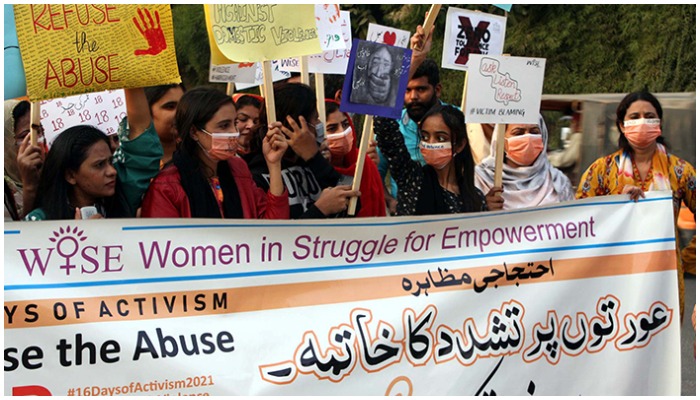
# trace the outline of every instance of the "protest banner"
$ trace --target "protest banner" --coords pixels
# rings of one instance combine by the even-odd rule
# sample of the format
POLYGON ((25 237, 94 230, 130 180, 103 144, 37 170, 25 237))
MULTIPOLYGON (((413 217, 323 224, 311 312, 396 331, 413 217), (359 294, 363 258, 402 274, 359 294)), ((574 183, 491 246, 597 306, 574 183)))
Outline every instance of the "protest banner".
MULTIPOLYGON (((223 57, 236 62, 253 62, 268 61, 291 57, 321 53, 321 47, 316 24, 313 4, 292 5, 288 4, 204 4, 207 28, 215 45, 223 57)), ((228 63, 214 60, 215 65, 228 63)))
POLYGON ((4 282, 5 298, 5 395, 34 394, 71 395, 487 395, 680 395, 680 340, 675 242, 671 192, 651 192, 636 204, 624 196, 609 196, 516 211, 433 216, 309 221, 104 219, 93 221, 53 221, 5 224, 4 282))
POLYGON ((180 82, 174 47, 172 19, 169 5, 152 4, 136 5, 118 4, 114 5, 23 4, 14 6, 17 31, 27 82, 27 94, 32 101, 70 96, 76 94, 102 91, 111 89, 140 87, 180 82))
POLYGON ((506 24, 507 19, 501 16, 449 7, 447 13, 445 32, 443 47, 442 64, 443 68, 467 71, 468 67, 467 63, 471 54, 481 54, 498 55, 502 54, 505 40, 506 24))
POLYGON ((15 25, 14 10, 12 4, 4 4, 4 99, 6 100, 26 96, 26 82, 15 25))
POLYGON ((58 135, 70 127, 85 124, 94 126, 101 130, 108 135, 117 134, 120 121, 126 116, 126 108, 124 90, 119 89, 94 93, 88 93, 66 97, 41 101, 41 122, 44 127, 47 143, 50 148, 58 135))

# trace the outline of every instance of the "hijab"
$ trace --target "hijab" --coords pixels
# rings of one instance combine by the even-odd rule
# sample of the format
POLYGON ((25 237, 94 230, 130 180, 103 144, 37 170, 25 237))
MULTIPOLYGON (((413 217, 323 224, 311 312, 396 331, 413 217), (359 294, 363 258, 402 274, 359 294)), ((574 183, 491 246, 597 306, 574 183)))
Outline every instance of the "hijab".
MULTIPOLYGON (((504 209, 514 209, 532 207, 564 201, 574 200, 574 193, 570 181, 562 172, 551 165, 547 157, 547 151, 548 133, 544 119, 540 116, 538 124, 541 132, 544 147, 532 166, 522 166, 515 168, 508 165, 504 162, 502 179, 503 187, 504 209)), ((491 143, 490 154, 477 165, 475 171, 475 185, 486 194, 494 185, 497 139, 497 135, 493 134, 491 143)))

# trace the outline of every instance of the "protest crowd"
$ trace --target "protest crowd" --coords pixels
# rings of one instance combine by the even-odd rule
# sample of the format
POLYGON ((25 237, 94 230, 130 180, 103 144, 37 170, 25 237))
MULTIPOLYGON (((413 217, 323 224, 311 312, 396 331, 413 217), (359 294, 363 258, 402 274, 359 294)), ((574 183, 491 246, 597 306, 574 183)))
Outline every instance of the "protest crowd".
MULTIPOLYGON (((497 212, 545 206, 597 196, 625 195, 636 202, 652 191, 672 191, 676 220, 683 204, 695 215, 696 189, 695 167, 667 151, 662 128, 665 113, 655 95, 644 90, 627 94, 616 109, 619 149, 594 161, 577 182, 573 182, 547 159, 548 128, 540 114, 528 123, 466 123, 464 105, 447 104, 440 97, 442 87, 463 82, 441 82, 438 61, 427 57, 432 45, 433 27, 417 26, 409 39, 410 63, 404 71, 405 87, 390 75, 401 58, 383 48, 367 50, 366 76, 347 77, 315 74, 325 80, 314 88, 299 73, 278 81, 260 93, 227 93, 208 87, 186 87, 180 83, 124 88, 125 113, 117 132, 105 132, 93 124, 69 126, 47 144, 42 124, 31 121, 29 98, 5 99, 5 221, 26 221, 128 218, 199 218, 287 220, 363 218, 497 212), (388 117, 372 109, 395 103, 401 104, 398 116, 388 117), (347 102, 362 104, 362 113, 348 111, 347 102), (360 114, 366 114, 364 129, 356 124, 360 114), (487 146, 474 147, 475 135, 487 146)), ((680 312, 684 309, 683 272, 694 267, 695 238, 682 250, 677 242, 680 312)))

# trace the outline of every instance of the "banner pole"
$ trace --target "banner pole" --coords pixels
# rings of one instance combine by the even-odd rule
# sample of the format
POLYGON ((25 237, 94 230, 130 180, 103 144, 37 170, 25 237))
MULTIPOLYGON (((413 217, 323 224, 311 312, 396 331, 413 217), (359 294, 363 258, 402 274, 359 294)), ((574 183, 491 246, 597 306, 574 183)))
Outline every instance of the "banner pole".
POLYGON ((263 61, 263 85, 261 89, 264 93, 266 108, 268 123, 269 124, 276 122, 276 115, 274 94, 271 61, 263 61))
POLYGON ((495 125, 494 134, 497 135, 496 157, 495 170, 494 183, 494 187, 502 187, 502 180, 503 170, 504 156, 505 130, 506 124, 499 123, 495 125))
POLYGON ((308 63, 308 56, 301 56, 300 59, 300 77, 301 83, 306 85, 310 85, 310 81, 308 63))
POLYGON ((428 32, 432 28, 438 15, 441 8, 441 4, 433 4, 430 9, 425 19, 423 26, 424 31, 426 31, 426 35, 430 32, 428 32))
POLYGON ((30 103, 30 142, 32 146, 36 146, 39 134, 39 130, 41 125, 40 102, 36 101, 30 103))
POLYGON ((315 73, 315 86, 317 101, 317 110, 319 114, 319 118, 324 127, 324 131, 325 133, 326 119, 325 94, 324 81, 324 75, 321 73, 315 73))
MULTIPOLYGON (((373 126, 373 115, 366 115, 363 127, 361 140, 357 162, 352 187, 353 190, 359 190, 365 161, 368 149, 372 126, 373 126)), ((348 215, 354 217, 357 205, 357 197, 353 197, 349 200, 348 209, 348 215)))

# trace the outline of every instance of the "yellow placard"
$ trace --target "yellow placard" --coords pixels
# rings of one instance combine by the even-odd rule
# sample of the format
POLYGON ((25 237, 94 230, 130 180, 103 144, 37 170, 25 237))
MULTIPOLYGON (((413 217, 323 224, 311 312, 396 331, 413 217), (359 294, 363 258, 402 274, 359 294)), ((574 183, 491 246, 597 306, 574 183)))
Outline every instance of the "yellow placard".
POLYGON ((211 55, 210 59, 213 65, 224 65, 231 64, 235 63, 235 61, 228 59, 221 51, 216 43, 211 27, 211 21, 210 23, 211 16, 209 12, 209 5, 203 4, 204 10, 205 20, 209 42, 211 55))
POLYGON ((122 88, 140 87, 181 82, 176 61, 172 17, 169 5, 143 4, 136 5, 116 4, 23 4, 14 6, 15 16, 19 44, 26 75, 28 97, 33 101, 62 97, 76 94, 122 88))
POLYGON ((216 65, 219 56, 230 61, 219 60, 229 64, 231 59, 240 62, 255 62, 322 53, 315 18, 315 8, 313 4, 204 4, 208 31, 214 43, 221 54, 216 56, 212 49, 212 60, 216 65))

